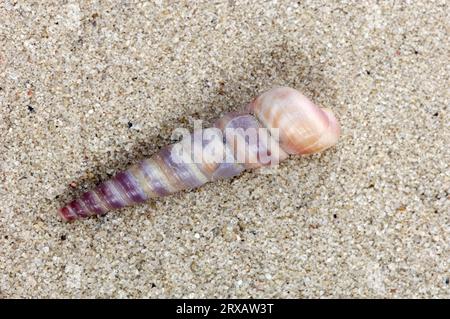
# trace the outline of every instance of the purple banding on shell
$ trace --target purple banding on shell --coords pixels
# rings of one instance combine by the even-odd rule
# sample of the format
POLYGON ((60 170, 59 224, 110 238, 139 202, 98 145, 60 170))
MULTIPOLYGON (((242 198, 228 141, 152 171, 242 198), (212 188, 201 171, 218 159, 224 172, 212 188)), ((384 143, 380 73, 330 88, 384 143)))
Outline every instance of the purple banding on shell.
POLYGON ((215 122, 213 128, 197 129, 190 136, 183 134, 183 140, 176 144, 163 149, 152 157, 141 162, 127 171, 120 173, 94 190, 83 194, 80 199, 74 201, 59 210, 61 217, 68 221, 97 214, 103 214, 112 209, 158 197, 169 195, 186 188, 196 188, 210 180, 228 178, 238 175, 245 169, 255 168, 267 165, 275 165, 292 154, 312 154, 335 145, 340 135, 340 125, 330 110, 318 107, 302 94, 292 88, 280 87, 266 92, 253 100, 247 107, 248 112, 234 112, 226 114, 215 122), (174 147, 181 148, 181 153, 174 147))
POLYGON ((244 166, 240 164, 236 163, 221 163, 217 168, 213 174, 211 179, 215 180, 223 178, 230 178, 234 176, 239 175, 243 170, 244 172, 244 166))
POLYGON ((196 165, 190 168, 194 171, 194 175, 197 171, 197 179, 201 180, 203 184, 212 179, 212 175, 218 164, 224 160, 225 156, 224 152, 225 147, 221 130, 218 128, 213 127, 202 130, 201 135, 194 131, 189 140, 185 139, 188 145, 185 144, 185 140, 173 146, 172 151, 172 156, 177 156, 177 160, 181 160, 181 156, 190 163, 192 162, 196 165), (178 150, 177 146, 179 146, 183 152, 188 152, 188 156, 182 155, 178 155, 178 150))
POLYGON ((87 208, 88 209, 95 214, 99 214, 100 215, 106 213, 106 211, 101 204, 102 203, 99 203, 97 198, 93 191, 91 191, 84 193, 81 197, 81 199, 84 203, 87 208))
POLYGON ((227 141, 227 142, 232 148, 237 162, 244 163, 246 168, 251 168, 278 163, 280 158, 285 158, 284 153, 280 150, 277 142, 272 138, 269 130, 263 127, 254 116, 246 114, 241 114, 230 118, 227 122, 223 124, 227 141))
POLYGON ((59 213, 63 219, 67 221, 71 221, 76 219, 79 217, 73 213, 71 209, 68 208, 68 206, 66 206, 60 209, 59 208, 59 213))
POLYGON ((73 201, 68 205, 70 208, 77 216, 82 217, 88 217, 89 215, 89 211, 86 210, 84 206, 79 200, 74 200, 76 201, 73 201))
POLYGON ((159 196, 166 196, 170 194, 172 193, 164 187, 166 186, 163 183, 157 176, 153 171, 156 167, 148 165, 144 159, 139 165, 139 167, 142 171, 152 190, 159 196))
POLYGON ((233 152, 236 163, 242 163, 246 167, 250 165, 256 166, 260 166, 258 162, 258 140, 259 134, 258 129, 261 127, 259 123, 252 115, 246 114, 233 114, 233 117, 230 114, 223 118, 223 122, 222 125, 227 144, 228 144, 233 152))
POLYGON ((111 208, 116 209, 120 208, 125 206, 126 202, 125 204, 118 193, 113 189, 113 185, 109 182, 105 182, 101 184, 100 184, 97 189, 98 192, 108 204, 111 208))
POLYGON ((126 195, 132 202, 136 203, 143 202, 147 200, 147 196, 138 183, 138 182, 132 175, 132 174, 127 171, 123 172, 120 172, 115 176, 114 181, 123 188, 126 195))
POLYGON ((205 183, 198 179, 188 164, 184 163, 179 158, 179 162, 172 157, 176 156, 175 152, 172 152, 172 147, 168 147, 161 150, 159 154, 163 160, 166 165, 175 173, 179 181, 187 187, 191 188, 195 188, 200 186, 205 183))

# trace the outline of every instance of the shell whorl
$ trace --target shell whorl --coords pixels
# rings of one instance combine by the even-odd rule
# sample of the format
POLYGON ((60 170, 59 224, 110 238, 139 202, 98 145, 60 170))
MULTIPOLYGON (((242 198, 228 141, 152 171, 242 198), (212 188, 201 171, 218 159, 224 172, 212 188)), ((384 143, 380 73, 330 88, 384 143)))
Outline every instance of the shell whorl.
POLYGON ((335 144, 340 134, 339 124, 331 111, 318 107, 296 90, 284 86, 267 91, 252 101, 248 106, 247 113, 228 113, 214 123, 214 127, 196 131, 178 143, 167 146, 151 157, 142 161, 125 171, 119 173, 93 190, 89 191, 59 210, 60 216, 67 221, 88 217, 94 215, 102 215, 109 211, 142 202, 150 199, 169 195, 182 190, 196 188, 207 182, 239 175, 243 170, 277 163, 283 160, 290 154, 308 154, 323 150, 335 144))
POLYGON ((317 107, 313 102, 296 90, 288 87, 279 87, 266 92, 259 96, 250 103, 248 109, 252 113, 270 130, 279 129, 279 142, 282 149, 290 154, 308 154, 322 151, 336 144, 340 134, 340 127, 338 121, 330 110, 317 107))

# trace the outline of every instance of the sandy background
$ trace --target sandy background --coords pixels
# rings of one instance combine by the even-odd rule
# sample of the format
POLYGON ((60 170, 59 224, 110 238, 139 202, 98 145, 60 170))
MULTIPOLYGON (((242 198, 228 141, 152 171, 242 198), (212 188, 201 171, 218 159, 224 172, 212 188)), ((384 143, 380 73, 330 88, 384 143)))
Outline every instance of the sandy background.
POLYGON ((0 297, 443 297, 450 298, 450 217, 449 34, 450 9, 447 1, 217 1, 213 2, 81 1, 5 1, 0 2, 0 297), (320 155, 290 158, 274 171, 246 173, 240 177, 97 218, 64 225, 54 213, 60 205, 116 172, 171 142, 171 131, 177 127, 191 128, 195 119, 209 121, 249 101, 254 95, 279 84, 295 87, 322 105, 332 108, 342 123, 343 135, 337 147, 320 155))

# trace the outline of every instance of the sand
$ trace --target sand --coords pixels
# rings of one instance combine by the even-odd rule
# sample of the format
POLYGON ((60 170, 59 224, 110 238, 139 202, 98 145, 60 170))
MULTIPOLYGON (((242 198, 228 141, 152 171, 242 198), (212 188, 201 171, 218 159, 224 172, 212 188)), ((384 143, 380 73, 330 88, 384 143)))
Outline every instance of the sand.
POLYGON ((263 297, 286 298, 391 297, 450 298, 450 223, 449 30, 450 9, 447 1, 213 1, 110 1, 5 1, 0 6, 0 297, 139 298, 200 297, 263 297), (318 155, 289 158, 276 169, 247 172, 239 177, 88 220, 65 224, 56 216, 56 208, 122 169, 171 142, 171 132, 178 127, 191 128, 197 118, 208 123, 225 112, 234 110, 265 90, 279 84, 297 88, 319 104, 333 109, 342 124, 342 137, 336 147, 318 155))

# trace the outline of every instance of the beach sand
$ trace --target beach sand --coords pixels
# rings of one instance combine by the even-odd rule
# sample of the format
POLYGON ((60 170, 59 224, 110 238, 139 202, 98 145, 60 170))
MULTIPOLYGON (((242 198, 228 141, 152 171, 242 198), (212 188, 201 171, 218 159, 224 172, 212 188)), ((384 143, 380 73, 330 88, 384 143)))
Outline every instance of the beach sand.
POLYGON ((330 297, 450 297, 450 230, 449 25, 450 10, 447 1, 348 1, 339 4, 326 1, 155 1, 119 1, 115 4, 93 1, 5 1, 0 6, 0 297, 138 298, 201 297, 307 298, 330 297), (245 172, 242 176, 98 217, 68 224, 61 222, 56 213, 60 206, 117 172, 172 142, 172 131, 179 127, 192 129, 195 119, 211 124, 214 119, 245 104, 261 92, 278 85, 295 87, 320 105, 332 109, 342 124, 342 136, 336 147, 316 155, 290 158, 274 169, 245 172))

